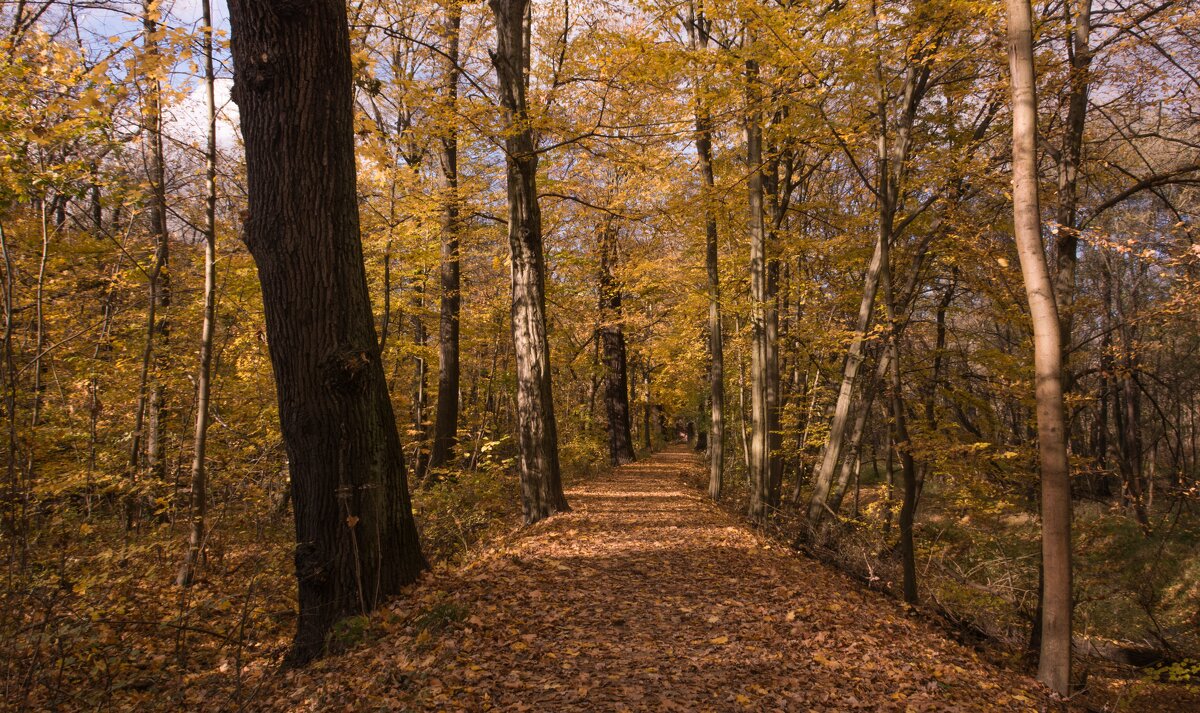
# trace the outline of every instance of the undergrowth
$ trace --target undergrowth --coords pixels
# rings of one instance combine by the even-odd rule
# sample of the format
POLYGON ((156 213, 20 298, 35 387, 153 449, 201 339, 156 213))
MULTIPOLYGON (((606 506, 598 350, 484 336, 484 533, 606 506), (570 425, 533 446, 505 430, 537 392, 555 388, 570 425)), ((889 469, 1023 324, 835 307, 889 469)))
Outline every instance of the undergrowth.
MULTIPOLYGON (((173 584, 182 553, 186 523, 167 514, 126 532, 116 500, 90 502, 87 509, 61 508, 32 545, 25 573, 9 569, 0 584, 0 709, 12 710, 194 708, 235 709, 256 695, 246 681, 262 680, 261 671, 278 665, 289 644, 295 620, 295 583, 291 560, 293 531, 290 510, 278 484, 248 493, 244 482, 238 498, 229 497, 213 515, 205 560, 194 585, 183 590, 173 584)), ((515 454, 511 438, 480 443, 473 468, 449 468, 430 473, 419 482, 410 472, 413 507, 425 555, 434 566, 454 566, 469 560, 478 547, 520 526, 521 516, 515 454)), ((605 471, 606 454, 601 434, 582 432, 561 445, 564 482, 568 484, 605 471)), ((337 652, 374 640, 382 623, 374 616, 351 616, 339 622, 330 636, 330 649, 337 652)), ((468 615, 453 602, 419 614, 418 628, 432 636, 468 615)))
MULTIPOLYGON (((1157 510, 1153 529, 1147 534, 1127 512, 1105 503, 1077 502, 1074 523, 1075 620, 1079 684, 1097 690, 1108 686, 1102 710, 1152 710, 1166 689, 1165 701, 1196 694, 1196 661, 1200 659, 1200 519, 1182 502, 1157 510), (1149 684, 1174 684, 1167 689, 1149 684)), ((976 492, 977 483, 927 479, 914 528, 921 608, 941 621, 954 637, 978 647, 993 660, 1032 673, 1032 659, 1026 647, 1036 609, 1039 526, 1034 504, 1011 492, 976 492)), ((807 503, 807 490, 802 488, 798 505, 790 501, 791 488, 785 488, 783 506, 759 527, 766 535, 800 549, 872 587, 899 599, 902 575, 898 544, 898 494, 890 497, 883 475, 864 467, 858 490, 847 494, 838 526, 822 538, 799 537, 806 529, 802 506, 807 503)), ((744 517, 750 497, 744 466, 735 456, 726 466, 721 505, 744 517)), ((699 466, 687 474, 693 487, 707 491, 708 468, 699 466)))

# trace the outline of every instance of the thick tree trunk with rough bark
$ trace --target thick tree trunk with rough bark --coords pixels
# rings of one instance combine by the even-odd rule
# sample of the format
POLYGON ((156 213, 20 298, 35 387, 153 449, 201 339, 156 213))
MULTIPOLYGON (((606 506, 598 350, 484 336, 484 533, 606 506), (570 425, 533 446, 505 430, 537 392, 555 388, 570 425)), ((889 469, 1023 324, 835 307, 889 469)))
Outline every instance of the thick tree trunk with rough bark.
POLYGON ((401 444, 383 370, 364 269, 357 205, 350 48, 346 6, 336 0, 231 0, 230 9, 235 80, 233 96, 239 107, 247 164, 248 211, 244 240, 259 269, 269 349, 276 382, 282 432, 289 460, 295 519, 299 617, 289 664, 300 664, 322 654, 330 627, 342 617, 364 613, 414 579, 425 566, 411 513, 401 444))
POLYGON ((1037 111, 1032 32, 1032 13, 1029 0, 1007 0, 1013 127, 1013 177, 1014 231, 1033 326, 1038 438, 1041 474, 1042 548, 1043 585, 1038 680, 1060 694, 1069 694, 1071 666, 1071 492, 1068 467, 1062 381, 1062 351, 1059 316, 1042 242, 1037 169, 1037 111))
POLYGON ((614 467, 636 460, 631 433, 631 418, 628 394, 626 347, 623 326, 622 301, 621 289, 614 272, 618 258, 617 231, 615 223, 610 219, 602 229, 599 279, 600 293, 599 302, 601 323, 598 336, 601 342, 604 366, 604 398, 607 421, 610 461, 614 467))
POLYGON ((440 280, 441 284, 441 298, 439 324, 439 369, 437 402, 429 467, 440 467, 452 458, 457 439, 459 404, 459 343, 461 295, 460 286, 460 198, 458 192, 458 138, 456 117, 459 75, 459 43, 461 20, 461 6, 458 0, 448 0, 443 38, 445 45, 442 70, 444 79, 443 96, 444 121, 447 127, 440 141, 440 163, 444 184, 440 280))
POLYGON ((528 0, 490 0, 489 4, 496 18, 497 48, 492 54, 506 129, 504 133, 509 211, 508 225, 512 270, 512 325, 516 362, 518 424, 520 453, 519 466, 525 522, 532 523, 569 508, 562 491, 555 417, 552 396, 550 358, 545 304, 543 238, 536 182, 538 159, 528 118, 526 99, 528 0))

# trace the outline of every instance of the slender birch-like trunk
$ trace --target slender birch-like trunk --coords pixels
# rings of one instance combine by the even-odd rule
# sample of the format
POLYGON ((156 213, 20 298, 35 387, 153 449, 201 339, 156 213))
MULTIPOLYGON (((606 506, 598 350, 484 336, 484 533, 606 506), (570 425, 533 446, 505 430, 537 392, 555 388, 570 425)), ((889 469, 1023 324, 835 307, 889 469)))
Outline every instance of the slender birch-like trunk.
POLYGON ((1071 516, 1072 507, 1066 441, 1062 375, 1062 349, 1059 316, 1042 241, 1037 168, 1037 106, 1032 34, 1032 13, 1029 0, 1007 0, 1009 53, 1013 123, 1013 184, 1014 230, 1033 328, 1037 423, 1041 481, 1042 549, 1043 587, 1038 679, 1060 695, 1069 694, 1071 667, 1071 516))
POLYGON ((216 302, 216 169, 217 163, 215 85, 213 54, 213 32, 210 0, 202 0, 202 49, 204 61, 207 122, 205 220, 204 228, 205 250, 204 301, 197 386, 196 408, 191 471, 190 524, 187 553, 177 576, 177 585, 191 586, 202 557, 206 535, 207 489, 206 455, 216 302))

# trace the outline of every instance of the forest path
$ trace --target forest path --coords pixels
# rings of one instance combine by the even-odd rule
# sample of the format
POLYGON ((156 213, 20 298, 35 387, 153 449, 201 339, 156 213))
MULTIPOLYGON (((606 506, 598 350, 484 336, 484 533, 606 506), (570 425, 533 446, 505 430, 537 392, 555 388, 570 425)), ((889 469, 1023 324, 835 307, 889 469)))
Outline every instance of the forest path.
POLYGON ((329 709, 336 703, 354 709, 593 711, 1034 710, 1039 695, 1032 681, 985 664, 975 654, 909 615, 896 603, 813 561, 769 543, 686 483, 681 473, 698 465, 694 453, 673 449, 572 488, 566 492, 573 511, 520 531, 512 540, 461 569, 441 571, 423 580, 400 607, 396 632, 346 657, 290 703, 329 709))

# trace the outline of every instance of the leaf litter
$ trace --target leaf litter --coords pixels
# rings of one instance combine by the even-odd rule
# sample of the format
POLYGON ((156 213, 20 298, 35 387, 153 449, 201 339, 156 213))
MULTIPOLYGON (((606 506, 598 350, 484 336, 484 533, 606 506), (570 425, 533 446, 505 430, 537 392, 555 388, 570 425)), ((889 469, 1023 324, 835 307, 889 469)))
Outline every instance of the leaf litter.
POLYGON ((989 663, 891 600, 812 560, 773 545, 688 486, 681 475, 696 462, 692 453, 669 450, 568 490, 572 511, 523 529, 460 568, 435 570, 376 618, 376 637, 367 645, 275 679, 256 701, 265 709, 311 710, 566 711, 1044 711, 1045 693, 1033 680, 989 663))

